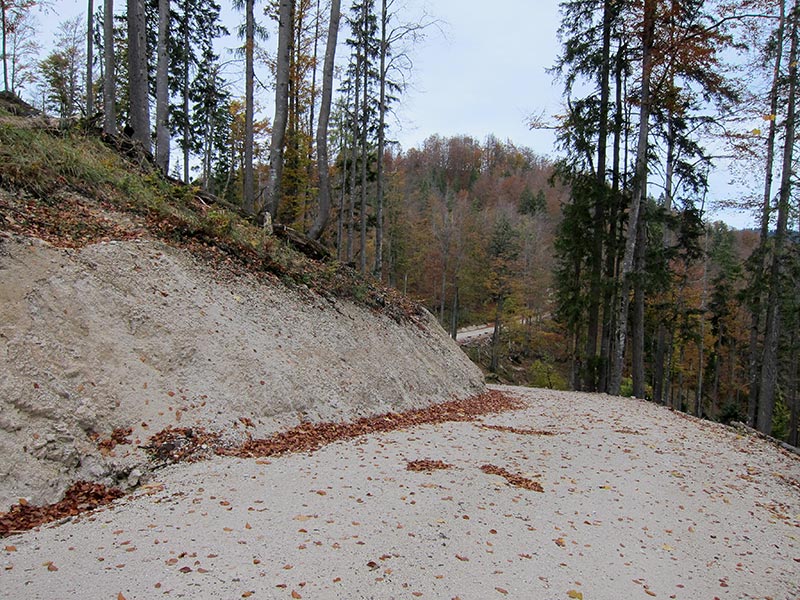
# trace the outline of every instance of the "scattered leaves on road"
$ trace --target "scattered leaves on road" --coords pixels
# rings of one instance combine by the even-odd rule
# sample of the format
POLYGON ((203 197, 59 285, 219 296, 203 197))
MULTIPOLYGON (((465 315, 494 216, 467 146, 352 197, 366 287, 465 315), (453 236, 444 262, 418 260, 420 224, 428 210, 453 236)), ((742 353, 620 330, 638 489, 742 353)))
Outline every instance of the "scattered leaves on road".
POLYGON ((481 466, 481 471, 487 474, 496 475, 500 476, 506 479, 510 485, 537 492, 544 492, 543 488, 540 483, 537 482, 517 474, 512 473, 503 468, 493 465, 488 464, 481 466))
POLYGON ((440 460, 420 459, 422 460, 407 461, 407 465, 406 469, 409 471, 422 472, 430 472, 436 470, 442 470, 451 468, 453 466, 440 460))

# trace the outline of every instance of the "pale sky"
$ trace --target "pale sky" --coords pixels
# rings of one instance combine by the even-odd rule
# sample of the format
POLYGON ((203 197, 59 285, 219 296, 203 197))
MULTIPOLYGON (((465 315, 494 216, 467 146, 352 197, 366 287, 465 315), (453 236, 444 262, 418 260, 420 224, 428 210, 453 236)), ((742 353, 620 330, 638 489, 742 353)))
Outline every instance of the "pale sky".
POLYGON ((530 147, 541 155, 552 155, 553 135, 547 132, 528 130, 527 121, 529 114, 544 111, 557 112, 561 101, 561 89, 545 71, 554 62, 558 49, 557 32, 559 21, 558 1, 495 0, 491 2, 457 0, 417 1, 409 5, 426 6, 430 13, 443 21, 441 33, 433 28, 416 51, 412 88, 408 90, 400 116, 406 122, 397 137, 405 148, 420 144, 429 134, 438 133, 444 136, 467 134, 481 141, 490 133, 503 140, 508 138, 518 145, 530 147))
MULTIPOLYGON (((426 13, 440 22, 439 27, 429 28, 425 39, 410 51, 414 64, 407 88, 397 109, 397 119, 390 122, 390 136, 399 141, 404 149, 418 146, 430 135, 454 136, 464 134, 481 141, 491 134, 520 146, 525 146, 546 157, 556 158, 552 131, 530 131, 526 117, 535 113, 555 114, 561 109, 562 85, 553 82, 546 69, 552 66, 559 51, 557 32, 560 18, 557 0, 395 0, 399 13, 411 22, 426 13)), ((55 9, 39 17, 44 26, 42 43, 48 48, 51 43, 47 36, 64 19, 85 14, 86 2, 76 0, 54 0, 55 9)), ((733 193, 727 172, 718 172, 712 177, 711 204, 717 197, 733 193)), ((712 215, 738 227, 752 226, 751 215, 727 212, 712 215)), ((242 17, 232 9, 230 0, 221 0, 224 21, 233 33, 242 17)), ((270 93, 261 91, 259 100, 265 115, 272 117, 270 93)), ((265 46, 270 49, 275 43, 275 36, 272 32, 265 46)), ((340 46, 338 60, 343 60, 347 50, 340 46)), ((343 12, 349 8, 349 0, 342 0, 343 12)), ((347 37, 344 26, 340 33, 341 43, 347 37)), ((119 11, 125 0, 114 0, 119 11)), ((224 45, 233 47, 237 42, 232 38, 224 45)))

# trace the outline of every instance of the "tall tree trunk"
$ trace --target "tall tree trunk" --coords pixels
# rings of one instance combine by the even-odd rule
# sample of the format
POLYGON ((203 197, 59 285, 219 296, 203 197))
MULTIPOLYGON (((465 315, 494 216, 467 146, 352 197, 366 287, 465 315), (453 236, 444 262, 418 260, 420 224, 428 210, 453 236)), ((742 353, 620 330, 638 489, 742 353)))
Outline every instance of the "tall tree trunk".
POLYGON ((9 90, 8 65, 7 46, 7 33, 8 29, 7 22, 7 12, 8 8, 5 1, 0 6, 0 17, 2 20, 2 46, 1 48, 3 64, 4 91, 8 92, 9 90))
MULTIPOLYGON (((315 128, 316 105, 318 92, 317 79, 318 73, 321 7, 321 1, 317 0, 315 12, 312 63, 309 111, 307 126, 307 172, 308 184, 305 194, 307 207, 304 218, 312 216, 310 205, 310 190, 313 186, 315 167, 319 173, 319 163, 314 161, 315 145, 316 140, 314 126, 315 128)), ((319 214, 317 213, 310 225, 306 230, 310 231, 319 214)), ((317 211, 319 208, 319 197, 317 203, 317 211)), ((330 206, 330 194, 327 202, 330 206)), ((318 189, 321 182, 317 181, 318 189)))
POLYGON ((606 283, 603 295, 603 326, 601 340, 599 379, 598 389, 602 392, 608 392, 613 350, 613 334, 615 326, 615 288, 617 261, 617 242, 618 208, 622 200, 620 192, 620 176, 621 148, 624 117, 623 104, 623 83, 624 47, 620 44, 615 60, 615 112, 612 163, 611 199, 608 219, 609 227, 605 268, 606 283))
POLYGON ((327 224, 330 216, 331 200, 331 188, 329 170, 328 145, 328 127, 331 109, 334 63, 340 19, 340 0, 332 0, 325 56, 323 68, 322 92, 318 125, 316 135, 318 176, 319 180, 319 208, 316 219, 309 233, 311 239, 319 239, 327 224))
POLYGON ((86 115, 87 119, 91 117, 94 110, 94 79, 93 75, 94 49, 93 39, 94 19, 94 0, 88 0, 87 29, 86 52, 86 115))
POLYGON ((291 177, 286 181, 281 180, 280 191, 281 195, 293 199, 293 205, 289 209, 284 219, 290 223, 295 223, 298 229, 303 229, 305 224, 306 202, 306 189, 300 187, 298 179, 300 159, 300 112, 301 100, 300 63, 302 55, 302 39, 305 15, 305 0, 300 0, 296 10, 292 17, 292 40, 289 52, 291 58, 289 72, 287 132, 284 153, 284 170, 286 161, 285 157, 288 152, 291 168, 295 172, 295 176, 291 177))
POLYGON ((347 257, 348 263, 354 262, 354 250, 355 242, 354 238, 355 216, 356 190, 358 177, 357 168, 359 157, 359 148, 360 136, 359 129, 360 115, 359 111, 360 103, 360 67, 361 59, 357 52, 356 63, 356 73, 354 91, 352 122, 351 169, 350 192, 348 200, 348 218, 347 233, 348 237, 347 246, 347 257))
POLYGON ((156 91, 156 137, 155 160, 156 164, 164 173, 168 173, 170 148, 169 113, 168 66, 169 62, 167 48, 170 17, 170 0, 158 0, 158 20, 156 91))
POLYGON ((609 101, 610 95, 610 54, 612 15, 612 0, 603 0, 603 31, 600 88, 600 110, 598 128, 597 170, 596 174, 597 186, 594 204, 593 243, 590 274, 590 284, 585 357, 585 366, 584 389, 588 391, 596 391, 598 384, 598 374, 597 347, 600 324, 600 303, 602 294, 603 246, 605 235, 606 217, 605 212, 607 200, 606 176, 609 101))
POLYGON ((769 287, 763 357, 761 368, 761 379, 758 397, 757 429, 766 434, 771 434, 778 372, 778 348, 781 325, 781 304, 783 297, 783 267, 790 205, 792 167, 795 136, 795 110, 797 79, 798 9, 798 2, 795 2, 791 17, 791 44, 789 60, 789 90, 786 115, 781 185, 779 198, 776 231, 773 242, 772 264, 770 268, 769 287))
MULTIPOLYGON (((749 354, 749 376, 750 380, 748 400, 748 425, 756 427, 760 381, 759 335, 764 314, 763 284, 768 267, 768 256, 769 226, 771 210, 774 157, 777 132, 777 118, 770 118, 766 147, 765 176, 760 225, 760 240, 759 247, 760 259, 755 277, 756 294, 751 314, 751 320, 749 354)), ((777 117, 785 31, 785 0, 780 0, 779 6, 780 14, 776 38, 775 56, 770 93, 770 115, 777 117)))
POLYGON ((380 280, 383 275, 383 211, 385 182, 384 177, 385 127, 386 113, 387 62, 388 48, 388 22, 389 18, 387 4, 387 0, 382 0, 380 59, 379 71, 380 75, 378 140, 377 155, 376 211, 375 250, 375 276, 380 280))
POLYGON ((128 26, 128 59, 130 106, 130 124, 133 131, 133 139, 138 140, 146 151, 150 153, 151 147, 150 114, 149 107, 148 70, 146 39, 146 24, 144 0, 127 0, 128 10, 127 14, 128 26))
MULTIPOLYGON (((184 79, 183 84, 183 111, 186 118, 183 124, 183 138, 184 142, 182 150, 183 156, 183 179, 186 184, 190 183, 190 170, 189 166, 190 160, 190 144, 191 128, 189 114, 190 116, 190 62, 187 57, 185 62, 183 75, 184 79)), ((252 149, 251 152, 251 159, 250 163, 252 167, 252 149)), ((252 114, 251 116, 251 129, 252 127, 252 114)), ((186 43, 190 42, 186 39, 186 43)), ((188 29, 187 31, 187 37, 188 38, 188 29)))
POLYGON ((639 121, 639 136, 637 150, 635 180, 629 213, 628 230, 620 277, 620 293, 618 301, 616 340, 609 390, 613 396, 619 393, 623 370, 630 298, 629 294, 631 283, 630 276, 633 270, 635 249, 640 211, 647 187, 650 105, 650 82, 652 67, 652 57, 655 23, 655 11, 657 0, 645 0, 642 41, 642 60, 641 101, 639 121))
POLYGON ((294 12, 294 0, 280 0, 278 17, 279 21, 278 47, 276 81, 275 111, 270 149, 270 171, 266 193, 267 206, 273 220, 277 217, 280 200, 280 194, 282 178, 285 140, 288 121, 288 113, 289 91, 294 12))
POLYGON ((255 194, 253 165, 254 155, 254 57, 255 33, 254 0, 245 0, 245 121, 244 144, 243 187, 243 208, 246 213, 251 215, 255 213, 255 194))
MULTIPOLYGON (((184 119, 182 136, 184 141, 182 149, 183 157, 183 181, 188 184, 190 181, 190 150, 189 146, 190 134, 190 82, 191 58, 190 53, 186 52, 183 57, 182 73, 183 77, 182 88, 183 113, 186 118, 184 119)), ((182 0, 182 5, 181 9, 183 24, 179 29, 183 32, 184 36, 183 42, 187 47, 191 42, 190 16, 191 14, 191 0, 182 0)))
POLYGON ((340 139, 340 153, 342 157, 342 165, 340 177, 340 188, 337 221, 337 257, 340 262, 345 257, 344 250, 345 239, 344 236, 346 198, 348 170, 348 145, 346 133, 346 117, 342 116, 340 124, 340 130, 342 133, 340 139))
MULTIPOLYGON (((367 229, 367 202, 368 142, 369 120, 369 108, 368 104, 370 61, 369 54, 369 42, 365 34, 364 40, 363 55, 363 81, 362 90, 361 161, 361 191, 360 214, 360 268, 362 275, 367 273, 367 255, 366 251, 367 229)), ((370 7, 367 2, 363 2, 363 19, 365 30, 370 7)))
MULTIPOLYGON (((654 402, 664 404, 664 368, 666 345, 666 329, 665 318, 660 318, 658 323, 654 369, 654 402)), ((667 126, 667 149, 665 173, 664 204, 664 211, 667 215, 671 214, 675 157, 675 145, 674 122, 671 114, 667 126)), ((663 249, 667 249, 671 242, 671 235, 669 227, 665 225, 661 242, 663 249)))
POLYGON ((351 263, 354 261, 355 243, 356 201, 356 185, 358 181, 358 170, 359 150, 361 139, 359 131, 360 116, 359 109, 361 105, 361 76, 359 75, 361 67, 361 57, 357 51, 356 56, 356 68, 355 87, 353 97, 353 136, 351 150, 350 191, 347 220, 347 262, 351 263))
POLYGON ((116 133, 117 128, 116 119, 116 95, 114 49, 114 25, 113 12, 114 0, 104 0, 103 19, 104 72, 103 85, 103 101, 104 113, 103 130, 105 134, 110 135, 116 133))
POLYGON ((709 231, 706 227, 705 236, 702 287, 701 303, 700 310, 700 336, 698 346, 698 372, 695 404, 693 414, 697 417, 702 416, 702 404, 704 389, 705 351, 705 332, 707 300, 708 257, 708 245, 709 231))
POLYGON ((631 346, 632 362, 632 393, 637 398, 645 398, 645 363, 644 359, 645 347, 644 325, 645 307, 645 295, 644 282, 646 235, 644 219, 640 218, 637 225, 637 238, 634 262, 635 279, 634 284, 634 302, 632 323, 632 342, 631 346))

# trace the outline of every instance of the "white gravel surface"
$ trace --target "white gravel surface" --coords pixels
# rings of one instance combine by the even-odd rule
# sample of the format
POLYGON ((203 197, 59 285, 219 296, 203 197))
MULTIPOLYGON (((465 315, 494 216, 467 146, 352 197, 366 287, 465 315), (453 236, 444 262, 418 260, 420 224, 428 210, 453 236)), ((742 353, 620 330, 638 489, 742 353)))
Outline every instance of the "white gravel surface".
POLYGON ((720 426, 688 418, 642 401, 595 395, 514 388, 530 405, 529 409, 484 417, 482 421, 424 426, 335 443, 311 454, 294 454, 268 460, 219 459, 161 470, 147 487, 111 506, 73 520, 4 539, 0 562, 1 598, 203 598, 374 598, 549 599, 622 600, 653 597, 698 600, 761 598, 796 600, 800 595, 800 459, 767 443, 720 426), (480 471, 488 463, 542 483, 543 493, 510 486, 504 478, 480 471), (406 471, 407 460, 440 459, 453 467, 428 473, 406 471), (556 435, 528 434, 485 428, 485 424, 552 432, 556 435))

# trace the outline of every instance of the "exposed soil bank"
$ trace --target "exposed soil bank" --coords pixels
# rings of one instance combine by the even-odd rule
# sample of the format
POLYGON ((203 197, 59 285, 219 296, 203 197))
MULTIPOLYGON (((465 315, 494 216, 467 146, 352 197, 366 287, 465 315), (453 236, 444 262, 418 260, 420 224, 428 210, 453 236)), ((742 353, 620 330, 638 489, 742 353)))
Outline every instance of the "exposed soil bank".
POLYGON ((399 412, 485 392, 481 374, 428 314, 402 323, 342 300, 226 272, 197 261, 189 252, 152 240, 101 243, 78 249, 60 249, 38 240, 4 235, 0 240, 0 506, 0 511, 22 498, 36 504, 56 501, 74 481, 85 480, 126 488, 146 478, 150 462, 141 448, 153 434, 167 427, 204 427, 237 445, 249 437, 261 437, 303 421, 341 421, 388 412, 399 412), (131 432, 113 441, 114 431, 131 432))

